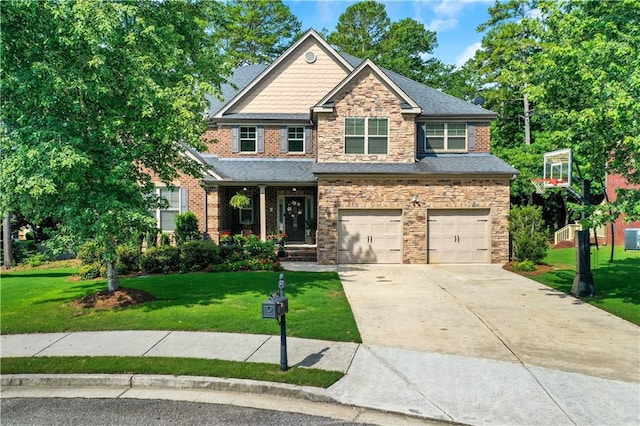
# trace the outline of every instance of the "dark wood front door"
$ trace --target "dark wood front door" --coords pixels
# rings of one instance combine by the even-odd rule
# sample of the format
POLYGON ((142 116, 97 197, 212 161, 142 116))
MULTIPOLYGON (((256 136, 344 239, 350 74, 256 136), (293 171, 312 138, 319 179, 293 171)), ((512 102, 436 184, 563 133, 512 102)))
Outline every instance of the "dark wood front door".
POLYGON ((287 197, 285 201, 285 232, 287 235, 287 241, 292 242, 303 242, 305 239, 305 197, 287 197))

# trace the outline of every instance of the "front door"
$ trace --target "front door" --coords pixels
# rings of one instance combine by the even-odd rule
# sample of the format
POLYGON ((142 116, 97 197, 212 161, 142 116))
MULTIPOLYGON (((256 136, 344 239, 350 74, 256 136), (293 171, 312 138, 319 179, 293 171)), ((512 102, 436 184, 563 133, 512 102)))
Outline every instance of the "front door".
POLYGON ((287 235, 287 241, 294 242, 304 242, 305 238, 305 197, 287 197, 285 200, 285 232, 287 235))

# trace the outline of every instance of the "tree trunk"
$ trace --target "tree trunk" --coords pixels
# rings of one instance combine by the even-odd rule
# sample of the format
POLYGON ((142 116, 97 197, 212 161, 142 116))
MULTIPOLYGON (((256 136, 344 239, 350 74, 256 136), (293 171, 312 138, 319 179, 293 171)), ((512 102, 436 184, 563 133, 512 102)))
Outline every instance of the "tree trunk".
POLYGON ((3 249, 4 269, 11 269, 12 265, 13 256, 12 249, 12 239, 10 214, 6 213, 4 217, 3 224, 3 249))
POLYGON ((115 261, 111 261, 107 263, 107 275, 108 291, 112 292, 118 290, 120 286, 118 277, 117 276, 117 270, 115 265, 115 261))

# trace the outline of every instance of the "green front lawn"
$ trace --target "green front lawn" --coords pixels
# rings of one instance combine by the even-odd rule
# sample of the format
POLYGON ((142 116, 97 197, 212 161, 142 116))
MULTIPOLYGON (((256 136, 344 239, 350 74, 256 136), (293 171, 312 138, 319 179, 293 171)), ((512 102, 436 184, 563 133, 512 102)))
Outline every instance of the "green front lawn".
MULTIPOLYGON (((594 246, 591 250, 591 263, 596 296, 586 300, 591 304, 640 326, 640 251, 624 251, 622 247, 617 247, 614 256, 614 261, 609 264, 610 252, 610 247, 601 247, 597 251, 594 246)), ((534 280, 566 293, 570 293, 575 275, 575 260, 576 248, 550 250, 543 262, 553 266, 554 270, 539 275, 529 276, 534 280)))
MULTIPOLYGON (((103 310, 77 308, 71 304, 83 296, 106 289, 106 280, 79 281, 75 275, 77 268, 54 269, 37 269, 3 272, 0 289, 1 305, 1 334, 105 330, 176 330, 229 332, 278 335, 280 329, 276 321, 262 319, 261 305, 278 287, 279 272, 196 273, 129 277, 121 278, 122 287, 144 290, 156 296, 157 300, 133 307, 103 310)), ((285 272, 286 294, 289 299, 289 313, 287 317, 287 335, 296 337, 340 341, 361 342, 361 338, 337 273, 297 272, 285 272)))

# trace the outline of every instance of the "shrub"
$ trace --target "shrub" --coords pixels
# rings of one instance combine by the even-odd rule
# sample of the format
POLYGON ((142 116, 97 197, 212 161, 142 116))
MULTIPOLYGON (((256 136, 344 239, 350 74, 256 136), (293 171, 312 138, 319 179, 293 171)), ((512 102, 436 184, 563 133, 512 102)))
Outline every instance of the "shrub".
POLYGON ((102 263, 105 252, 103 248, 98 245, 95 241, 88 241, 80 247, 77 253, 77 257, 83 265, 90 265, 96 263, 102 263))
POLYGON ((38 253, 27 258, 25 261, 29 266, 33 267, 37 267, 41 265, 49 260, 48 256, 43 253, 38 253))
POLYGON ((140 262, 140 266, 145 273, 161 273, 178 272, 180 269, 180 248, 168 245, 149 248, 141 257, 140 262))
POLYGON ((35 240, 27 240, 25 241, 17 241, 12 243, 13 260, 16 264, 23 263, 27 259, 34 256, 40 254, 37 246, 35 240))
POLYGON ((536 270, 536 264, 533 262, 529 260, 525 260, 521 262, 516 262, 513 267, 514 267, 514 270, 519 271, 531 272, 536 270))
POLYGON ((116 248, 116 253, 117 259, 116 261, 118 274, 126 274, 130 272, 136 272, 140 270, 140 253, 138 249, 130 246, 125 245, 121 245, 116 248))
POLYGON ((101 275, 101 265, 98 263, 91 264, 86 264, 80 267, 79 275, 81 280, 88 280, 100 277, 101 275))
POLYGON ((171 238, 169 234, 165 233, 163 233, 160 238, 161 246, 169 246, 171 243, 171 238))
POLYGON ((540 263, 546 255, 549 245, 540 207, 532 206, 514 206, 509 213, 509 230, 512 235, 515 259, 520 262, 528 260, 536 264, 540 263))
POLYGON ((199 271, 207 269, 212 265, 218 264, 221 262, 220 251, 219 247, 214 242, 206 240, 201 240, 197 241, 188 241, 180 246, 180 251, 181 271, 185 272, 194 271, 199 271))
POLYGON ((176 215, 175 220, 175 227, 174 236, 176 244, 180 245, 190 241, 201 239, 197 217, 193 212, 188 211, 183 214, 176 215))

